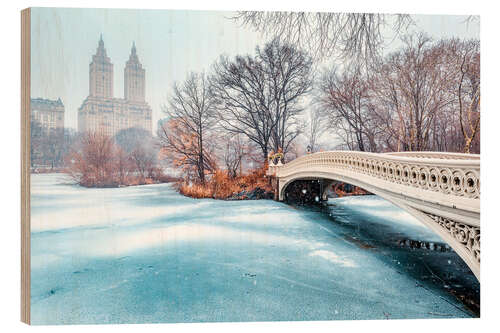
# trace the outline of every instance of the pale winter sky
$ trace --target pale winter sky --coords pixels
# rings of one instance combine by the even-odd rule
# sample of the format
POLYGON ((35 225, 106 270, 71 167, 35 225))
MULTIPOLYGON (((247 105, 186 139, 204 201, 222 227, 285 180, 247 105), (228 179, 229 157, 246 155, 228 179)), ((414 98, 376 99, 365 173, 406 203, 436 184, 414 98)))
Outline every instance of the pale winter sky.
MULTIPOLYGON (((88 94, 88 72, 91 56, 95 53, 101 32, 107 53, 114 65, 114 96, 123 98, 123 71, 125 63, 129 56, 132 42, 135 41, 139 58, 146 70, 146 99, 153 109, 153 130, 156 130, 156 122, 163 117, 161 107, 167 100, 174 81, 182 81, 190 71, 209 71, 212 64, 222 54, 233 55, 253 53, 256 46, 264 44, 268 38, 240 26, 230 18, 233 12, 203 11, 137 10, 105 9, 36 8, 32 9, 32 64, 31 68, 32 96, 53 99, 61 98, 65 106, 65 127, 77 128, 77 111, 82 102, 88 94)), ((479 19, 468 24, 464 22, 466 16, 418 15, 413 17, 417 24, 412 30, 424 31, 434 38, 458 37, 463 38, 479 38, 479 19)), ((400 43, 393 40, 389 32, 387 38, 387 51, 396 48, 400 43)))

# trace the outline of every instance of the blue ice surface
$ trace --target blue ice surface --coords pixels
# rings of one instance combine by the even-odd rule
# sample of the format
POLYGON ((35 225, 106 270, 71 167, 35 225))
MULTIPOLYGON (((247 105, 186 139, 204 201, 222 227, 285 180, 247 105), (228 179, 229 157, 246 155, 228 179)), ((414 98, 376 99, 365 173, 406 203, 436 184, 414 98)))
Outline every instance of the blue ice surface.
MULTIPOLYGON (((381 258, 380 254, 362 248, 346 239, 344 228, 325 214, 313 211, 296 209, 285 204, 267 200, 249 201, 220 201, 208 199, 197 200, 181 196, 168 184, 152 185, 107 189, 87 189, 72 184, 65 176, 58 174, 32 175, 31 294, 31 320, 33 324, 80 324, 243 321, 265 321, 469 317, 474 315, 448 293, 425 288, 413 277, 402 272, 396 263, 381 258)), ((371 211, 376 222, 424 239, 434 240, 436 236, 394 206, 375 196, 360 198, 346 198, 330 200, 342 213, 337 218, 348 224, 358 215, 370 216, 371 211)))

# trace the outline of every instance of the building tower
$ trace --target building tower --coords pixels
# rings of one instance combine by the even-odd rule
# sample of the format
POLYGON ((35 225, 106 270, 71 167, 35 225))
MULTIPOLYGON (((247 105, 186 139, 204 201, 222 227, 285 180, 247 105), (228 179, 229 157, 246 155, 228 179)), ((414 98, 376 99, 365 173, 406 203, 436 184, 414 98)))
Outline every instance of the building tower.
POLYGON ((125 67, 124 72, 124 94, 125 100, 136 102, 145 102, 145 69, 143 69, 142 65, 139 61, 136 51, 135 42, 133 42, 131 53, 125 67))
POLYGON ((101 35, 96 54, 92 56, 92 61, 89 66, 89 95, 93 97, 113 98, 113 65, 110 60, 110 59, 106 54, 106 50, 104 47, 104 43, 101 35))
POLYGON ((78 132, 99 132, 112 137, 121 130, 129 128, 142 128, 151 133, 152 129, 152 110, 145 98, 145 71, 138 59, 135 44, 133 43, 129 58, 124 69, 124 98, 113 98, 113 65, 107 55, 101 35, 96 54, 92 57, 92 61, 89 66, 89 94, 82 103, 78 111, 78 132))

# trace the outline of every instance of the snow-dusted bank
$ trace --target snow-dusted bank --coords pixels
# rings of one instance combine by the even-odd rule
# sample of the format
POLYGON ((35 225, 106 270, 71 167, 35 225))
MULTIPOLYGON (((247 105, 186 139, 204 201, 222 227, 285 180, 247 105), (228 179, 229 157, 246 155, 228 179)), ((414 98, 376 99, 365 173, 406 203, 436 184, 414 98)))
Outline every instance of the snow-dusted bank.
POLYGON ((433 271, 433 264, 446 266, 447 273, 470 274, 463 281, 473 281, 473 276, 453 252, 419 252, 396 245, 398 240, 405 238, 437 243, 441 242, 434 234, 397 208, 375 196, 332 199, 330 215, 310 210, 301 210, 270 200, 248 201, 222 201, 207 199, 196 200, 179 195, 167 184, 105 189, 89 189, 70 184, 65 176, 57 174, 32 175, 32 288, 32 320, 33 324, 177 322, 364 319, 450 317, 475 316, 449 292, 428 282, 422 269, 433 271))

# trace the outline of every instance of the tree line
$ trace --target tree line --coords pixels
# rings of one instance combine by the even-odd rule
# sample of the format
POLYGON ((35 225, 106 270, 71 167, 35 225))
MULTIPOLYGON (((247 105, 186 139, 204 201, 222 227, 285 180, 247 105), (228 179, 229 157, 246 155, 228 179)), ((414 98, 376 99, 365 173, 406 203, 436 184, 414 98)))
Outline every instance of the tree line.
POLYGON ((356 63, 343 68, 334 67, 325 71, 319 80, 316 100, 334 130, 342 140, 342 147, 346 149, 377 152, 392 151, 447 151, 468 153, 472 152, 479 153, 480 109, 480 61, 479 42, 475 40, 448 39, 435 42, 422 33, 415 36, 405 37, 403 48, 375 61, 366 71, 356 63))
POLYGON ((45 129, 38 121, 32 119, 30 123, 30 138, 31 136, 30 153, 31 158, 30 161, 32 170, 37 172, 44 171, 50 171, 64 167, 64 157, 70 150, 76 136, 75 131, 71 129, 57 128, 50 130, 45 129))
POLYGON ((345 62, 343 66, 327 66, 316 76, 314 57, 298 45, 276 37, 262 47, 256 47, 254 54, 234 57, 221 56, 212 66, 208 73, 190 73, 184 82, 174 84, 172 94, 163 108, 166 118, 159 126, 157 135, 163 156, 182 169, 190 182, 206 183, 206 175, 224 167, 234 177, 240 172, 245 159, 258 166, 265 164, 270 153, 282 151, 289 160, 296 157, 303 142, 313 151, 320 149, 320 137, 327 135, 340 143, 329 148, 377 152, 396 151, 446 151, 479 153, 480 119, 480 60, 479 41, 454 39, 434 41, 423 33, 402 37, 403 46, 385 56, 372 55, 372 60, 345 62))
POLYGON ((196 181, 205 182, 205 174, 214 172, 221 160, 235 176, 241 166, 243 157, 249 158, 261 165, 267 159, 270 151, 289 150, 303 128, 299 117, 304 110, 303 97, 310 93, 313 85, 312 59, 306 52, 274 39, 262 48, 256 47, 255 55, 239 56, 232 59, 222 55, 213 66, 211 74, 199 73, 190 73, 182 84, 175 83, 172 96, 163 108, 168 120, 159 126, 158 137, 166 156, 172 160, 174 164, 182 167, 196 181))

